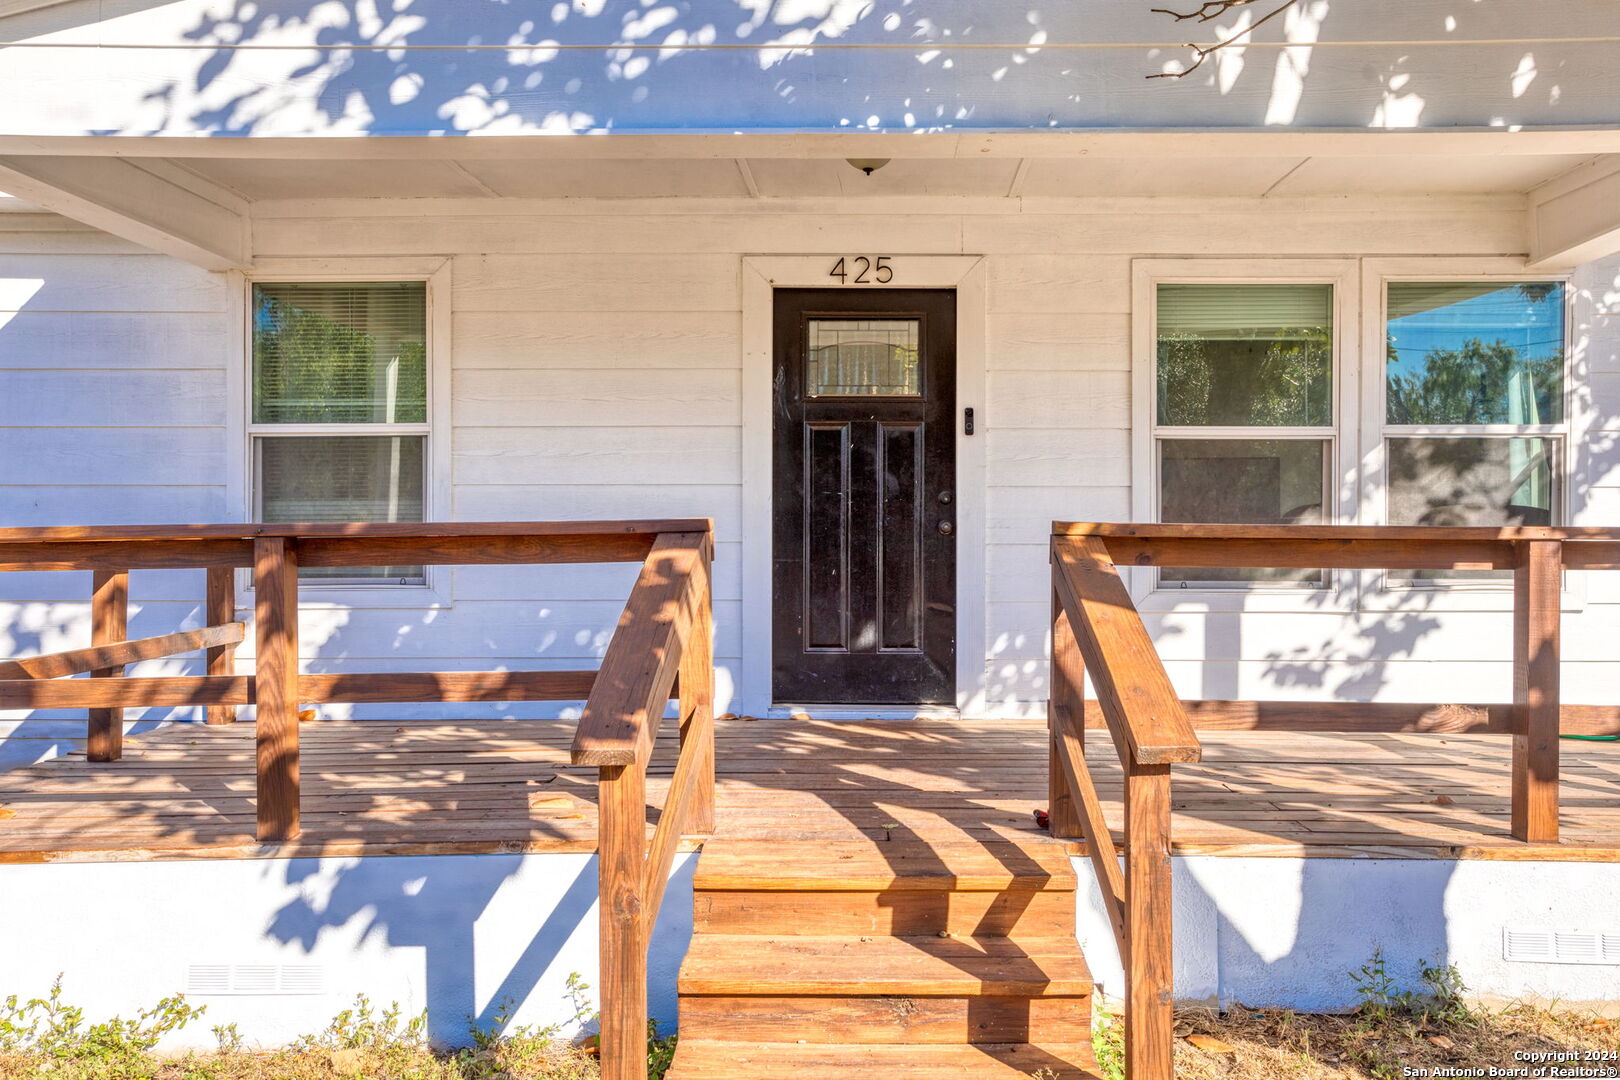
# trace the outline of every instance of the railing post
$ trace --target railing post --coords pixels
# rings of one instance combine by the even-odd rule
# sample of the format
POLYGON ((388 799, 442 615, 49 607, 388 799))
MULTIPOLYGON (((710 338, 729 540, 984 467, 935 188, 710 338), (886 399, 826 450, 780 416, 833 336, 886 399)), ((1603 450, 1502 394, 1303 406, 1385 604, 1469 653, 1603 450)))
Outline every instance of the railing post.
MULTIPOLYGON (((1066 614, 1054 580, 1051 598, 1051 655, 1049 677, 1048 724, 1049 740, 1048 789, 1048 810, 1051 835, 1056 838, 1076 838, 1082 835, 1080 814, 1059 759, 1058 740, 1061 736, 1062 715, 1066 711, 1076 731, 1084 734, 1084 664, 1072 626, 1066 614)), ((1051 569, 1055 579, 1062 569, 1055 563, 1051 569)))
POLYGON ((645 1080, 647 1073, 647 997, 646 974, 647 931, 643 927, 641 894, 645 870, 646 806, 644 763, 599 768, 599 831, 600 1066, 602 1080, 645 1080))
POLYGON ((256 646, 255 702, 256 706, 257 838, 264 842, 288 840, 296 836, 300 828, 298 697, 298 607, 296 550, 291 540, 281 537, 261 537, 254 540, 254 567, 256 646))
POLYGON ((1514 684, 1511 831, 1516 840, 1535 843, 1557 843, 1559 838, 1560 616, 1562 545, 1558 540, 1517 542, 1514 578, 1514 684))
MULTIPOLYGON (((204 607, 204 626, 218 626, 234 622, 236 602, 235 569, 230 567, 209 567, 206 572, 206 595, 204 607)), ((235 646, 226 645, 206 649, 206 676, 235 674, 235 646)), ((206 724, 227 724, 235 721, 238 712, 234 706, 206 706, 203 711, 206 724)))
POLYGON ((694 733, 706 745, 690 748, 702 756, 694 763, 698 769, 688 820, 679 826, 683 833, 712 833, 715 820, 715 736, 713 720, 714 697, 712 595, 710 587, 709 560, 706 555, 702 561, 703 594, 694 612, 689 636, 682 651, 678 677, 681 751, 685 752, 694 733))
MULTIPOLYGON (((91 646, 126 640, 128 636, 128 571, 95 571, 93 575, 91 610, 91 646)), ((120 708, 96 708, 88 710, 87 757, 89 761, 106 762, 120 760, 122 752, 124 710, 120 708)), ((90 677, 116 677, 123 675, 124 667, 117 666, 90 671, 90 677)))
POLYGON ((1129 933, 1127 955, 1122 958, 1126 971, 1125 1018, 1125 1075, 1132 1080, 1173 1080, 1173 988, 1172 872, 1170 851, 1171 803, 1170 765, 1125 764, 1126 922, 1129 933))

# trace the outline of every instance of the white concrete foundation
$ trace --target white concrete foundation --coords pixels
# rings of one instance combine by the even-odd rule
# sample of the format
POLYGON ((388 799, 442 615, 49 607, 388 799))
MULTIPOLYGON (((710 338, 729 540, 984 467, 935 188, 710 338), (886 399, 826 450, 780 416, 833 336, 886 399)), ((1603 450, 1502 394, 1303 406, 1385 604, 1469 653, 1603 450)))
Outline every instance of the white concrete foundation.
MULTIPOLYGON (((439 1043, 465 1043, 470 1018, 487 1022, 505 999, 517 1003, 513 1024, 547 1024, 572 1015, 564 992, 568 975, 577 971, 596 993, 598 964, 596 859, 581 853, 0 866, 0 996, 42 994, 61 972, 65 998, 96 1018, 131 1012, 187 987, 193 965, 267 965, 293 969, 284 982, 300 982, 304 965, 317 966, 321 987, 314 993, 187 994, 189 1002, 207 1005, 207 1015, 169 1040, 168 1048, 213 1046, 212 1025, 235 1022, 250 1044, 275 1045, 318 1030, 363 992, 381 1007, 397 1001, 408 1015, 427 1010, 430 1035, 439 1043)), ((650 1012, 666 1030, 674 1027, 676 974, 691 934, 693 856, 679 855, 649 955, 650 1012)))
MULTIPOLYGON (((1180 999, 1321 1011, 1347 1010, 1358 1002, 1351 976, 1381 947, 1390 973, 1403 988, 1418 988, 1420 963, 1455 964, 1470 994, 1485 999, 1558 1001, 1565 1004, 1620 1005, 1620 963, 1588 964, 1506 961, 1503 935, 1507 929, 1595 930, 1620 943, 1620 865, 1593 863, 1310 858, 1185 857, 1173 859, 1176 989, 1180 999)), ((1080 879, 1079 936, 1101 992, 1116 997, 1122 994, 1123 972, 1089 861, 1074 859, 1080 879)))
MULTIPOLYGON (((60 972, 67 999, 97 1018, 136 1010, 193 984, 193 967, 235 965, 233 993, 189 991, 188 1000, 209 1006, 205 1018, 169 1040, 169 1048, 212 1046, 211 1026, 234 1022, 250 1043, 270 1046, 319 1029, 363 992, 381 1007, 397 1001, 408 1015, 426 1009, 431 1036, 440 1043, 463 1043, 470 1018, 487 1023, 505 999, 516 1003, 514 1024, 545 1024, 571 1015, 564 988, 571 972, 596 985, 596 867, 591 855, 504 855, 26 865, 0 866, 0 995, 43 993, 60 972)), ((1356 1004, 1351 975, 1381 946, 1393 977, 1414 987, 1420 962, 1455 963, 1472 994, 1490 998, 1620 1004, 1620 964, 1531 963, 1504 960, 1505 929, 1597 930, 1620 942, 1620 865, 1584 863, 1192 857, 1175 859, 1176 987, 1181 999, 1336 1011, 1356 1004)), ((649 968, 650 1009, 666 1031, 676 1026, 678 969, 692 933, 692 855, 679 859, 652 946, 649 968)), ((1123 976, 1089 863, 1078 859, 1080 939, 1104 996, 1120 996, 1123 976)))

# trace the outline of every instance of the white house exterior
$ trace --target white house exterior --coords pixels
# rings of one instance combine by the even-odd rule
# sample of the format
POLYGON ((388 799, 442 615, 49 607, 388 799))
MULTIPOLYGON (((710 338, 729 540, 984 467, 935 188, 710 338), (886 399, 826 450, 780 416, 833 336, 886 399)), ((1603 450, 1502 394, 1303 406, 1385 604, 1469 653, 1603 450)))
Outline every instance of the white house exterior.
MULTIPOLYGON (((1192 62, 1183 41, 1230 38, 1264 12, 1240 6, 1207 24, 1177 23, 1142 3, 1093 0, 1054 6, 867 0, 497 3, 247 0, 0 1, 0 231, 0 525, 248 522, 271 507, 434 521, 713 517, 718 710, 752 714, 1038 716, 1046 711, 1051 521, 1231 520, 1357 524, 1620 525, 1620 26, 1606 0, 1424 0, 1352 4, 1305 0, 1181 78, 1148 79, 1192 62), (944 626, 943 694, 784 691, 774 660, 773 530, 787 498, 772 466, 783 406, 775 305, 784 290, 815 290, 822 320, 907 322, 909 307, 841 308, 836 295, 924 289, 953 303, 945 427, 950 500, 935 500, 951 587, 925 598, 944 626), (322 308, 341 284, 405 372, 329 392, 358 410, 335 421, 265 373, 297 345, 264 343, 266 303, 322 308), (1183 415, 1159 373, 1177 342, 1305 341, 1304 382, 1262 409, 1256 398, 1183 415), (1389 380, 1477 342, 1509 341, 1514 374, 1464 412, 1391 413, 1389 380), (348 467, 370 454, 343 506, 321 479, 348 467), (1390 352, 1407 325, 1419 354, 1390 352)), ((1489 702, 1511 700, 1511 586, 1502 580, 1408 582, 1356 571, 1249 584, 1137 572, 1129 582, 1175 685, 1187 698, 1489 702)), ((301 647, 309 671, 580 668, 600 660, 635 569, 485 566, 304 585, 301 647)), ((1611 705, 1620 695, 1620 579, 1576 572, 1564 586, 1564 701, 1611 705)), ((0 584, 0 655, 75 648, 89 619, 84 574, 8 574, 0 584)), ((197 572, 137 577, 132 634, 199 624, 197 572)), ((0 763, 32 762, 82 738, 77 714, 37 712, 0 721, 0 763)), ((355 717, 556 715, 559 705, 332 706, 355 717)), ((1572 997, 1607 998, 1592 971, 1569 968, 1572 997)), ((1566 889, 1568 919, 1605 886, 1589 877, 1566 889)), ((149 674, 196 671, 172 659, 134 669, 149 674)), ((1518 975, 1475 974, 1505 996, 1518 975)), ((880 512, 891 491, 845 512, 880 512)))

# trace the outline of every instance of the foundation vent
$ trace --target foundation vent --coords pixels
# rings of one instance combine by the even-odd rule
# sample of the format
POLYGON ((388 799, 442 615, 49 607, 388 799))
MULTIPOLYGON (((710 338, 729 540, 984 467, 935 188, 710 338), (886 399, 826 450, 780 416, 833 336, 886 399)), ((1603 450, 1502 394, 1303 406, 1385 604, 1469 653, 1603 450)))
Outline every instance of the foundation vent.
POLYGON ((203 964, 189 966, 186 993, 193 995, 259 995, 264 996, 309 995, 325 993, 325 972, 320 965, 228 964, 203 964))
POLYGON ((1508 928, 1504 930, 1504 959, 1517 962, 1600 965, 1620 965, 1620 932, 1610 933, 1595 931, 1508 928))

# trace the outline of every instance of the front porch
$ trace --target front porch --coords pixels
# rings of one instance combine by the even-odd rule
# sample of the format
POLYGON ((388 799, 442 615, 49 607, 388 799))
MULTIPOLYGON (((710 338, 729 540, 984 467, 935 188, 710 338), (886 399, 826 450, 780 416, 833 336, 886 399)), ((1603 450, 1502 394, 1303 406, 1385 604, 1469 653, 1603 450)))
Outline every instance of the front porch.
MULTIPOLYGON (((1608 1000, 1601 969, 1568 976, 1525 964, 1611 963, 1609 935, 1591 919, 1620 881, 1619 747, 1614 706, 1562 704, 1558 588, 1562 574, 1620 567, 1613 529, 1449 529, 1053 524, 1050 706, 1046 720, 715 718, 708 521, 652 522, 290 525, 10 530, 0 569, 92 570, 92 646, 6 662, 0 701, 37 708, 88 708, 86 750, 0 776, 0 861, 30 890, 62 877, 42 864, 71 864, 99 895, 120 871, 87 863, 165 863, 148 870, 218 883, 250 866, 249 907, 281 893, 335 863, 396 867, 392 884, 354 884, 333 926, 389 903, 431 952, 470 957, 487 903, 463 884, 493 866, 572 856, 576 883, 545 909, 569 934, 596 907, 604 1076, 627 1080, 643 1075, 649 986, 675 987, 653 959, 679 958, 683 1046, 671 1077, 711 1080, 748 1061, 759 1076, 892 1075, 897 1055, 922 1054, 919 1076, 1023 1076, 1052 1063, 1063 1080, 1092 1077, 1088 1033, 1093 987, 1124 995, 1126 1065, 1134 1080, 1168 1078, 1175 998, 1252 1001, 1278 995, 1294 1007, 1341 1008, 1344 973, 1386 946, 1405 965, 1461 961, 1491 991, 1608 1000), (1118 568, 1235 566, 1511 572, 1514 585, 1513 705, 1180 700, 1118 568), (300 673, 299 567, 639 562, 637 578, 597 670, 300 673), (128 640, 128 569, 205 568, 207 628, 128 640), (325 720, 301 704, 578 700, 579 719, 325 720), (253 567, 255 674, 231 674, 231 645, 245 640, 232 570, 253 567), (122 708, 202 705, 209 724, 175 723, 127 740, 122 708), (209 675, 124 677, 127 664, 201 650, 209 675), (466 924, 461 938, 443 941, 442 918, 413 900, 433 877, 435 900, 466 924), (680 848, 705 850, 693 878, 674 874, 680 848), (254 725, 231 723, 243 704, 257 707, 254 725), (588 889, 584 855, 594 851, 597 885, 588 889), (668 939, 691 911, 690 940, 668 939)), ((176 956, 195 947, 167 901, 151 944, 176 956)))
MULTIPOLYGON (((0 774, 0 862, 276 858, 316 856, 595 851, 597 842, 596 767, 569 764, 576 721, 503 720, 459 723, 318 721, 302 724, 303 831, 294 841, 261 844, 254 839, 253 726, 179 724, 131 737, 119 762, 91 762, 80 752, 0 774)), ((1620 862, 1620 743, 1565 741, 1561 762, 1562 843, 1528 845, 1510 836, 1510 740, 1491 734, 1202 730, 1203 760, 1176 767, 1171 843, 1175 855, 1620 862)), ((717 722, 716 838, 863 844, 1041 839, 1032 812, 1047 808, 1047 729, 1044 721, 933 719, 865 721, 726 717, 717 722)), ((1123 780, 1104 731, 1091 730, 1088 757, 1116 843, 1121 842, 1123 780)), ((678 733, 669 726, 654 749, 648 780, 649 803, 663 805, 678 750, 678 733)), ((1079 855, 1084 841, 1053 841, 1079 855)))

